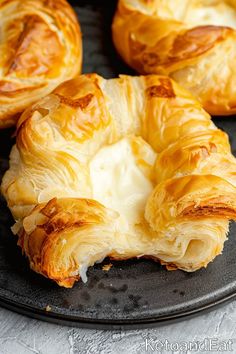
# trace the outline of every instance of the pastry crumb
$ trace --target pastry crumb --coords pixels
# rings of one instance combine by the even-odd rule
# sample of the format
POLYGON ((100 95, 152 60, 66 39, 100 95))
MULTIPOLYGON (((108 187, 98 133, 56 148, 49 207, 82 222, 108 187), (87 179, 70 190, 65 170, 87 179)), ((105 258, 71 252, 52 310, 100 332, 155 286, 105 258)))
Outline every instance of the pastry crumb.
POLYGON ((168 264, 167 263, 166 268, 168 271, 173 271, 178 269, 175 265, 168 264))
POLYGON ((111 263, 104 265, 102 268, 103 271, 109 271, 111 269, 112 265, 111 263))
POLYGON ((49 305, 47 305, 45 309, 47 312, 51 311, 51 306, 49 305))

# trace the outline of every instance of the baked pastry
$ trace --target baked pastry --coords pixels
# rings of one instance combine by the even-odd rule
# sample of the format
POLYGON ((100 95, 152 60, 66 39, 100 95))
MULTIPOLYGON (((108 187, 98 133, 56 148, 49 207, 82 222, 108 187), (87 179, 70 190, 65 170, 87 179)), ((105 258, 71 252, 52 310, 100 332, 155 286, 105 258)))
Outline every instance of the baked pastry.
POLYGON ((168 75, 190 91, 200 100, 206 110, 213 115, 228 115, 236 113, 236 68, 234 64, 236 60, 236 2, 232 0, 216 0, 212 1, 194 0, 119 0, 118 7, 114 19, 112 28, 114 43, 120 55, 129 65, 142 74, 154 73, 168 75))
POLYGON ((1 31, 0 56, 0 128, 8 127, 15 124, 20 113, 31 104, 53 91, 58 85, 64 81, 74 77, 79 74, 81 69, 82 49, 80 28, 75 15, 72 9, 66 0, 1 0, 0 5, 1 31))
POLYGON ((81 76, 62 84, 50 95, 44 98, 23 113, 17 125, 17 139, 10 156, 10 167, 3 178, 2 191, 16 222, 13 231, 19 235, 19 244, 29 260, 32 269, 66 287, 71 287, 79 277, 86 281, 86 269, 106 256, 116 259, 125 259, 144 256, 160 260, 163 264, 188 271, 193 271, 205 266, 221 252, 228 230, 228 220, 236 218, 236 162, 231 153, 227 135, 215 127, 209 116, 192 96, 169 78, 153 75, 140 77, 122 76, 116 79, 106 80, 95 74, 81 76))

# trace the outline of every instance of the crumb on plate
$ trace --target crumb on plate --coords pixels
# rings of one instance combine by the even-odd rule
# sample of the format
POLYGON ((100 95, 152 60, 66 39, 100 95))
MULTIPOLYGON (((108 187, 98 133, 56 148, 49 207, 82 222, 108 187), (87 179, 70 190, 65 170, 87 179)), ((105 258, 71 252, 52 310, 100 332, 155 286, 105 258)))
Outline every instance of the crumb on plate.
POLYGON ((102 267, 103 272, 104 271, 109 271, 112 266, 112 264, 110 263, 105 265, 102 267))
POLYGON ((51 306, 49 305, 47 305, 45 309, 47 312, 51 311, 51 306))

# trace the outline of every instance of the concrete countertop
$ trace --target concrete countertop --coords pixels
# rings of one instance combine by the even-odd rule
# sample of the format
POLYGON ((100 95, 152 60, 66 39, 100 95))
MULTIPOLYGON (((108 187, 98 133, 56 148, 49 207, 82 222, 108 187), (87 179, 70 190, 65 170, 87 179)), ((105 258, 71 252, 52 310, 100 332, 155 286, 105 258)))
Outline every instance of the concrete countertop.
POLYGON ((119 354, 124 353, 134 354, 149 353, 183 353, 180 349, 184 349, 183 344, 192 342, 192 350, 184 351, 184 353, 199 352, 210 353, 236 353, 236 300, 208 313, 202 314, 194 318, 177 323, 154 328, 123 331, 119 330, 113 331, 83 329, 52 324, 29 318, 4 309, 0 308, 0 354, 28 354, 32 353, 41 354, 80 354, 89 353, 110 354, 115 353, 119 354), (193 351, 197 342, 203 346, 197 351, 193 351), (211 351, 209 351, 211 345, 211 351))

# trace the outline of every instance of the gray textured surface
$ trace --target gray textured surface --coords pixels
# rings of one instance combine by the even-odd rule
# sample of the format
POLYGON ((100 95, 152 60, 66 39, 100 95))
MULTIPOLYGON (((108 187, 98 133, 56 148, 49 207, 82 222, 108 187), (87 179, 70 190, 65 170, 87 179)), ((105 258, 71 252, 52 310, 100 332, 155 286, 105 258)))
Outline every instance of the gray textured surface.
MULTIPOLYGON (((97 353, 101 354, 122 353, 137 354, 146 353, 154 353, 150 348, 149 352, 145 350, 145 342, 146 338, 151 344, 151 339, 165 341, 166 338, 169 342, 196 341, 201 341, 207 338, 216 338, 220 341, 233 340, 233 353, 236 353, 236 301, 233 302, 207 314, 203 314, 195 318, 177 323, 152 329, 129 331, 109 331, 91 330, 54 325, 28 318, 14 313, 4 309, 0 309, 0 354, 28 354, 32 353, 41 354, 70 354, 97 353)), ((164 350, 162 353, 172 353, 164 350)))

